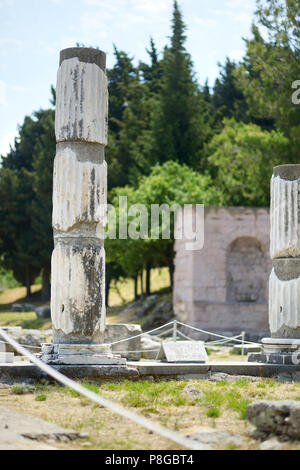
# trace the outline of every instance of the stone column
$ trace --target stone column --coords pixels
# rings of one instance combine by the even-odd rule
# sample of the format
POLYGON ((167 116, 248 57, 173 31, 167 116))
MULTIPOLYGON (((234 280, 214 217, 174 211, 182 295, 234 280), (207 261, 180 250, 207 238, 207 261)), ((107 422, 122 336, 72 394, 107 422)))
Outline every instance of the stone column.
POLYGON ((87 48, 71 48, 60 51, 60 64, 57 77, 55 129, 57 144, 53 180, 53 211, 52 220, 55 246, 52 256, 51 295, 51 312, 53 331, 53 344, 44 344, 42 350, 42 357, 46 362, 60 364, 118 364, 125 362, 120 356, 110 354, 109 346, 103 345, 105 324, 105 259, 104 242, 105 210, 107 186, 107 168, 104 151, 107 143, 107 123, 108 101, 107 80, 105 72, 106 55, 103 51, 87 48))
POLYGON ((271 181, 271 207, 270 214, 271 222, 270 245, 270 253, 273 263, 273 268, 270 276, 269 287, 269 322, 271 334, 271 338, 266 338, 262 340, 264 347, 264 353, 260 355, 253 354, 249 360, 262 362, 282 364, 300 364, 300 165, 284 165, 275 167, 271 181))

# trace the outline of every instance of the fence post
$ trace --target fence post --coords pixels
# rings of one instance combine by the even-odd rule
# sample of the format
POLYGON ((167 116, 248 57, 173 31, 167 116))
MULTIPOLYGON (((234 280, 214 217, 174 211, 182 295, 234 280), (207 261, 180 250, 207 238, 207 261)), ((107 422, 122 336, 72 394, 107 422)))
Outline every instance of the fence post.
POLYGON ((174 320, 173 327, 173 341, 176 342, 177 340, 177 320, 174 320))
POLYGON ((244 353, 245 355, 244 347, 245 335, 245 331, 243 331, 242 334, 242 357, 244 360, 244 353))

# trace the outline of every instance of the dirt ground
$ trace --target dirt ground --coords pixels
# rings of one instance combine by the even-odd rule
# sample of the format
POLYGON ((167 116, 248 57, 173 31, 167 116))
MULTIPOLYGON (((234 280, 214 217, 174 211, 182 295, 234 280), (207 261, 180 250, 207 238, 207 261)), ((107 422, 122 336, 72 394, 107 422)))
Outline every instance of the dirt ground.
MULTIPOLYGON (((293 399, 300 400, 300 383, 282 383, 267 379, 258 379, 255 383, 243 378, 234 382, 220 381, 216 383, 207 380, 181 381, 146 381, 110 383, 100 385, 85 383, 87 387, 106 397, 116 401, 133 410, 171 429, 178 431, 187 436, 206 430, 222 430, 241 437, 243 442, 240 446, 230 442, 225 445, 219 443, 216 448, 232 450, 237 449, 254 450, 259 448, 260 442, 250 437, 251 426, 245 418, 247 404, 260 399, 293 399), (188 382, 203 391, 201 398, 188 398, 182 393, 188 382)), ((0 390, 0 406, 4 406, 16 411, 32 415, 64 427, 87 433, 89 437, 73 442, 63 443, 49 442, 57 448, 67 449, 164 450, 179 450, 178 446, 138 426, 99 406, 69 389, 57 385, 37 384, 31 393, 26 393, 19 385, 0 390)), ((283 449, 292 450, 300 450, 300 442, 282 443, 283 449)))

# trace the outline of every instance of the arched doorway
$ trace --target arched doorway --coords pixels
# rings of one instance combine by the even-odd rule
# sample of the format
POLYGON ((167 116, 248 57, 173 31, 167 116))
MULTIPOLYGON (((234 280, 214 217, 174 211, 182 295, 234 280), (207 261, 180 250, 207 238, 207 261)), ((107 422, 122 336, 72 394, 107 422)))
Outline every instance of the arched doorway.
POLYGON ((227 253, 226 267, 227 283, 227 302, 265 302, 266 274, 266 262, 265 255, 260 242, 256 238, 250 237, 239 237, 230 246, 227 253))

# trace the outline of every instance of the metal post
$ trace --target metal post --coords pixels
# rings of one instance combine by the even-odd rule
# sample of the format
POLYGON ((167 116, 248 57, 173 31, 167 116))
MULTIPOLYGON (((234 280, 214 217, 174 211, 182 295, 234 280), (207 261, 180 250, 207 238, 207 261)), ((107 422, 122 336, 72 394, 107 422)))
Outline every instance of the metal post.
POLYGON ((244 347, 245 335, 245 331, 244 331, 240 334, 242 334, 242 357, 244 360, 244 353, 245 355, 244 347))
POLYGON ((177 340, 177 320, 174 320, 173 327, 173 341, 176 342, 177 340))

